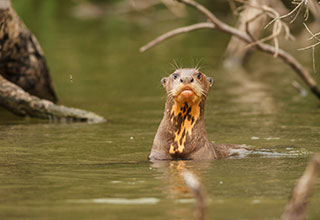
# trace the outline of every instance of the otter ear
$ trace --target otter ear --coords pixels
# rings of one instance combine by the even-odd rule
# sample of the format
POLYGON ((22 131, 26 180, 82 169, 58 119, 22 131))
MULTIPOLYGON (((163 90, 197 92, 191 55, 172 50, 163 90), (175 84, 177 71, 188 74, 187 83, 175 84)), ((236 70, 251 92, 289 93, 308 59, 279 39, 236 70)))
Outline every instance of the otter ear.
POLYGON ((214 82, 213 78, 211 77, 207 77, 207 81, 209 82, 209 86, 212 87, 214 82))
POLYGON ((168 77, 164 77, 161 79, 161 83, 163 87, 167 87, 166 86, 168 80, 168 77))

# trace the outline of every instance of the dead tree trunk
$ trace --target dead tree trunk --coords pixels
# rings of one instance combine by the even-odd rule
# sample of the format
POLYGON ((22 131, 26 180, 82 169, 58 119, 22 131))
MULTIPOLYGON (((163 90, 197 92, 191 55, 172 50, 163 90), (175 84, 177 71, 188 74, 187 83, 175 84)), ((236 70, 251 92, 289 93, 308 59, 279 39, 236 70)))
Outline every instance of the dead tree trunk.
POLYGON ((0 10, 0 74, 8 80, 18 85, 26 91, 33 95, 56 102, 57 98, 53 87, 44 55, 40 46, 36 38, 25 26, 11 6, 9 0, 1 0, 2 4, 4 4, 0 10))
POLYGON ((104 118, 93 113, 82 110, 54 104, 57 100, 43 52, 36 38, 25 26, 11 6, 10 0, 0 0, 0 106, 1 106, 18 115, 25 116, 48 119, 56 121, 72 121, 101 122, 105 121, 104 118))
MULTIPOLYGON (((252 49, 246 47, 248 44, 242 41, 234 36, 233 35, 227 47, 224 62, 224 67, 242 66, 247 56, 252 49)), ((245 32, 247 22, 252 19, 256 17, 261 13, 258 9, 247 7, 239 14, 239 18, 237 28, 245 32)), ((251 22, 249 27, 252 35, 257 39, 260 37, 261 30, 266 23, 266 19, 268 18, 264 15, 258 18, 251 22)), ((250 0, 250 4, 251 3, 255 5, 261 4, 265 4, 266 0, 250 0)))
MULTIPOLYGON (((267 23, 268 19, 266 15, 261 14, 261 10, 251 7, 246 7, 239 15, 238 24, 236 25, 237 29, 241 30, 241 31, 245 32, 247 27, 246 26, 249 21, 249 29, 251 34, 255 39, 259 39, 260 36, 263 29, 267 23)), ((247 43, 236 37, 237 36, 232 36, 230 41, 227 47, 224 62, 224 66, 228 68, 231 67, 243 66, 253 48, 249 48, 247 43)), ((248 3, 252 5, 266 5, 270 6, 274 8, 282 14, 288 12, 287 8, 283 5, 281 1, 277 0, 249 0, 248 3)))

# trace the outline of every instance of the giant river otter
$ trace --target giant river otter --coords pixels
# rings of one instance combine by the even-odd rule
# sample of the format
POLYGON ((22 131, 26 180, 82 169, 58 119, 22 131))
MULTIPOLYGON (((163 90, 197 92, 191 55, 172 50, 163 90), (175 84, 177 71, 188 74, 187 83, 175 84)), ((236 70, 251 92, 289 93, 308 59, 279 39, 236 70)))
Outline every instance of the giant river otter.
POLYGON ((161 82, 167 93, 167 99, 163 118, 158 128, 149 157, 150 160, 190 159, 200 160, 203 159, 215 159, 227 157, 239 149, 247 150, 249 147, 241 145, 225 144, 214 144, 208 139, 204 121, 204 109, 207 96, 209 91, 213 84, 213 79, 200 72, 198 69, 190 68, 178 69, 169 76, 162 79, 161 82))

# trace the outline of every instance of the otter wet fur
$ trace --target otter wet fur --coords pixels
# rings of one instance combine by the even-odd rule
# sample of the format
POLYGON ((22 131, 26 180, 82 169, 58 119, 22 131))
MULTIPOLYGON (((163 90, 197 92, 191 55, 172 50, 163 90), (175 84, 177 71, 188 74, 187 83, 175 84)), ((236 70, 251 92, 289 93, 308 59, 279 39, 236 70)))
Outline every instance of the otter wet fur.
POLYGON ((167 77, 162 78, 161 82, 167 93, 164 115, 155 136, 151 152, 148 158, 152 161, 157 160, 172 160, 181 159, 206 160, 223 158, 228 157, 237 152, 252 150, 248 146, 231 144, 214 144, 209 141, 206 130, 204 120, 204 112, 205 104, 209 91, 213 84, 213 79, 200 72, 198 69, 190 68, 182 68, 175 71, 167 77))

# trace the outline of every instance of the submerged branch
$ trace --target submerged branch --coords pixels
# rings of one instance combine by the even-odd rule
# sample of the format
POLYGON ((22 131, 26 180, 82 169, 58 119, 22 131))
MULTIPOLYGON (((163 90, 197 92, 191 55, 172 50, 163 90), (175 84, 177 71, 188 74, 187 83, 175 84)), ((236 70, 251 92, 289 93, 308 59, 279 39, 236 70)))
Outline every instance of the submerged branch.
POLYGON ((298 181, 295 187, 292 192, 291 197, 288 203, 282 216, 282 220, 303 220, 304 218, 306 208, 308 201, 307 202, 308 199, 311 195, 312 189, 315 183, 316 179, 320 172, 320 154, 316 154, 309 163, 304 173, 300 179, 298 181))
POLYGON ((71 108, 60 105, 57 105, 50 101, 33 96, 28 93, 18 86, 10 82, 4 78, 0 74, 0 105, 18 115, 22 116, 26 116, 46 119, 50 119, 54 121, 76 121, 96 123, 104 122, 106 120, 104 118, 94 113, 74 108, 71 108))
POLYGON ((185 170, 182 174, 186 184, 192 191, 193 192, 197 202, 198 215, 198 219, 201 220, 205 220, 206 218, 207 203, 205 194, 204 189, 201 183, 195 175, 189 171, 185 170))

